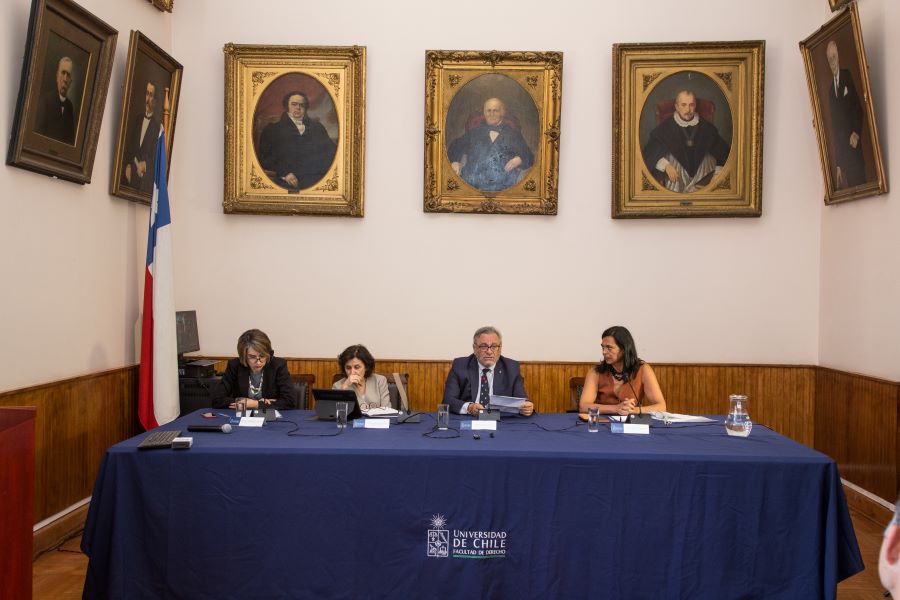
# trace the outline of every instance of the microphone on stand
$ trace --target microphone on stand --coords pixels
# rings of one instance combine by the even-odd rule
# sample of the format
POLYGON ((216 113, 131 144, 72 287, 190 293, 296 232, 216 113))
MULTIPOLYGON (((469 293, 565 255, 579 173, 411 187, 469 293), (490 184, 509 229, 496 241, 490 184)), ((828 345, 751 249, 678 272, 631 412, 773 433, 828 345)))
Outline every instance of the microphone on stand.
POLYGON ((227 423, 220 425, 191 425, 186 429, 190 432, 211 432, 230 433, 232 430, 232 426, 227 423))
MULTIPOLYGON (((627 419, 628 423, 652 425, 652 416, 649 414, 643 414, 642 411, 638 414, 629 414, 627 419)), ((638 402, 639 410, 642 405, 643 397, 638 397, 638 395, 630 380, 629 374, 623 370, 624 382, 628 384, 638 402)))

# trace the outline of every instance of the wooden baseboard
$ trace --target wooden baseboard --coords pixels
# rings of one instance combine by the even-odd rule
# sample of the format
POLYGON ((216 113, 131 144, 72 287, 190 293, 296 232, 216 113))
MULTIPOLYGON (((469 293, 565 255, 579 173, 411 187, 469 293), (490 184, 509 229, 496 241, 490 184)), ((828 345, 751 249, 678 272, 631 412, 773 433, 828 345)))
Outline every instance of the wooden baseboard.
POLYGON ((844 481, 843 487, 848 506, 852 509, 865 516, 876 523, 880 526, 886 526, 891 520, 893 516, 893 509, 886 507, 883 503, 884 501, 868 493, 854 485, 844 481))
POLYGON ((34 531, 33 542, 33 559, 46 552, 56 548, 72 536, 83 530, 89 507, 89 502, 65 514, 34 531))

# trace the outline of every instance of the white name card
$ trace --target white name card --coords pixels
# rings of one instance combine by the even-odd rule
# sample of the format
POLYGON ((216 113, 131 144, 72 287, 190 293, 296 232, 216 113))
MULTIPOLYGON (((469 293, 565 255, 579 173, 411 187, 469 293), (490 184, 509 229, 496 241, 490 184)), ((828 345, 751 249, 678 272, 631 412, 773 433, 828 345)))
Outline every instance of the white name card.
POLYGON ((610 426, 611 433, 640 434, 650 434, 650 427, 646 424, 637 424, 616 422, 612 422, 610 426))
POLYGON ((238 426, 245 427, 262 427, 265 421, 265 417, 253 417, 245 416, 240 419, 238 426))
POLYGON ((497 430, 497 421, 493 420, 472 420, 471 423, 471 430, 497 430))
POLYGON ((363 427, 373 429, 388 429, 390 424, 390 420, 383 418, 367 418, 363 420, 364 424, 363 427))

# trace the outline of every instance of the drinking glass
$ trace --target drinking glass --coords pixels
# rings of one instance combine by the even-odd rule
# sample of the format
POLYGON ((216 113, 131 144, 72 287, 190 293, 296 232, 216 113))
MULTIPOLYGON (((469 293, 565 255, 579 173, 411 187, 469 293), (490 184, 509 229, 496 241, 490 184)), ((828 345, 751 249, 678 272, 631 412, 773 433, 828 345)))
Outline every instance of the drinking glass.
POLYGON ((347 424, 348 410, 348 402, 337 402, 335 410, 335 415, 337 427, 341 429, 345 428, 347 424))
POLYGON ((437 412, 437 426, 438 430, 447 430, 449 426, 449 404, 439 404, 437 412))
POLYGON ((588 412, 588 431, 594 433, 599 432, 599 407, 593 406, 595 407, 589 407, 588 412))
POLYGON ((235 399, 235 416, 239 419, 241 418, 245 409, 245 399, 235 399))

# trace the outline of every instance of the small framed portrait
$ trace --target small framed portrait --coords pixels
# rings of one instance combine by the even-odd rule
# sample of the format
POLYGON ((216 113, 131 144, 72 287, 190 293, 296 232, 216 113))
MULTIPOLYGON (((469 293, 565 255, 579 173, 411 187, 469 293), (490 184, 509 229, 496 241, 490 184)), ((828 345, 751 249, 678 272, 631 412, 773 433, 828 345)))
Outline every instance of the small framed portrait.
POLYGON ((227 44, 224 48, 226 73, 225 82, 225 184, 224 213, 236 213, 353 216, 364 216, 364 161, 365 47, 268 46, 227 44))
POLYGON ((117 39, 117 31, 70 0, 33 0, 21 80, 7 159, 7 164, 83 184, 90 183, 93 165, 117 39))
POLYGON ((804 60, 825 186, 824 202, 830 204, 886 193, 888 188, 875 120, 875 113, 869 82, 868 71, 856 4, 852 3, 815 33, 799 44, 804 60))
POLYGON ((426 51, 425 185, 424 212, 499 213, 557 215, 561 96, 563 55, 559 52, 441 51, 426 51))
POLYGON ((173 9, 174 0, 146 0, 152 3, 158 10, 171 13, 173 9))
POLYGON ((165 130, 167 167, 172 164, 172 150, 183 67, 139 31, 131 31, 116 149, 110 184, 110 193, 123 198, 147 204, 151 202, 154 182, 157 139, 161 130, 165 130))
POLYGON ((613 47, 613 180, 612 217, 617 218, 702 217, 758 217, 761 213, 764 53, 764 41, 732 42, 617 44, 613 47))

